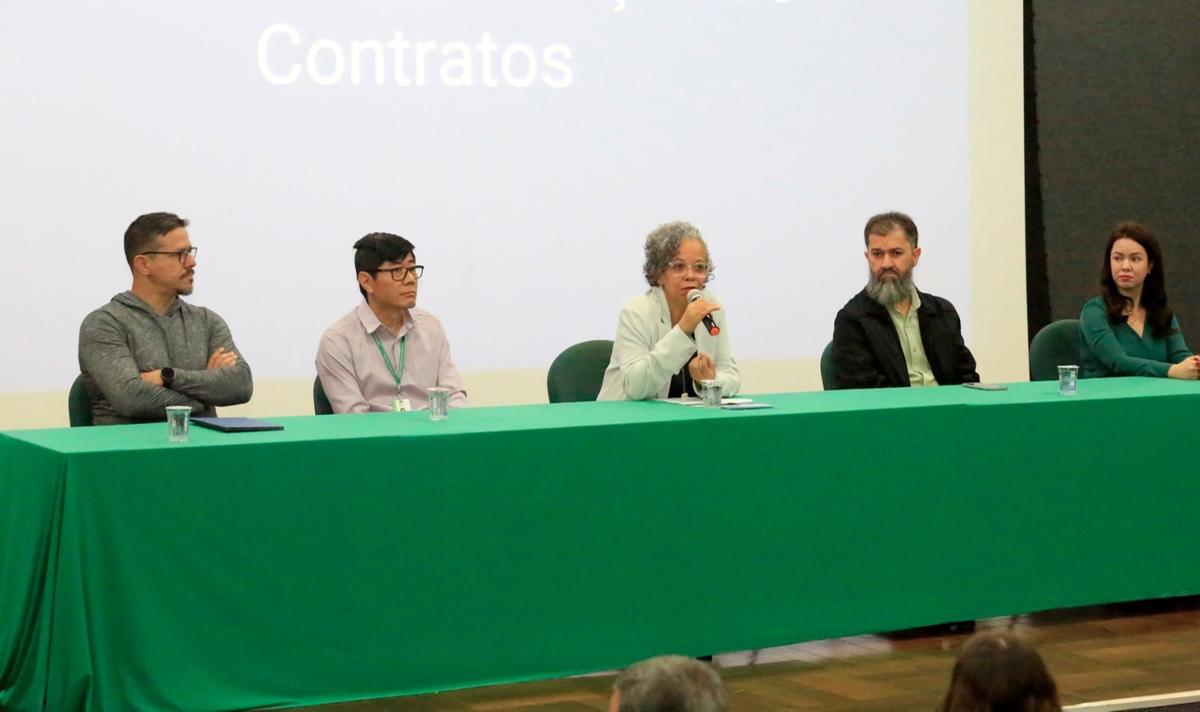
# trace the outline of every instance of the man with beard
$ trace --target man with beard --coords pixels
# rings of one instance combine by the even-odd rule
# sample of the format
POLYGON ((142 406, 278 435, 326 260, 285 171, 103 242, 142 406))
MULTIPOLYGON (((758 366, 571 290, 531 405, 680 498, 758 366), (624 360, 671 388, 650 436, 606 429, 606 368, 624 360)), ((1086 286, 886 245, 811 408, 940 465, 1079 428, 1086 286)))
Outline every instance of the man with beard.
POLYGON ((950 301, 915 289, 912 273, 921 255, 915 223, 904 213, 890 212, 871 217, 864 230, 869 276, 868 285, 844 306, 835 319, 832 356, 838 388, 861 388, 945 385, 979 381, 975 361, 963 340, 959 316, 950 301))
POLYGON ((83 319, 79 340, 79 360, 83 383, 91 398, 94 425, 164 420, 166 406, 191 406, 194 415, 215 415, 215 407, 248 402, 253 390, 251 370, 245 360, 241 359, 225 321, 213 311, 184 302, 178 297, 192 294, 197 249, 190 243, 186 220, 170 213, 151 213, 135 218, 124 235, 124 250, 132 275, 132 287, 83 319))

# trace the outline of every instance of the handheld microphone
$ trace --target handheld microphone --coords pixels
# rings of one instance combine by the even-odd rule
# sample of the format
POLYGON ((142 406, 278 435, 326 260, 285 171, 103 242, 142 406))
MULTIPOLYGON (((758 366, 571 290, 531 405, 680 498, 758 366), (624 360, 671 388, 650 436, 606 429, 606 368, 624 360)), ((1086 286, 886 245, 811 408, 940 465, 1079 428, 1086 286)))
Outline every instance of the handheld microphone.
MULTIPOLYGON (((703 323, 710 335, 716 336, 721 332, 710 314, 703 316, 703 323)), ((689 291, 687 298, 689 303, 691 303, 703 298, 703 294, 699 289, 694 289, 689 291)))

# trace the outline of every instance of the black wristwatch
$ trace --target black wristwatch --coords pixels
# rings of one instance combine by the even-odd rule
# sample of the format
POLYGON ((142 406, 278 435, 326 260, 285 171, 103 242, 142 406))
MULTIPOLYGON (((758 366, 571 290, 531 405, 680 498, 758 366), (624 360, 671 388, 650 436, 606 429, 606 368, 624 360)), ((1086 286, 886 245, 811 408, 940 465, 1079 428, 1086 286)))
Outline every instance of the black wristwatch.
POLYGON ((161 370, 161 379, 164 387, 171 388, 175 377, 175 370, 171 367, 163 367, 161 370))

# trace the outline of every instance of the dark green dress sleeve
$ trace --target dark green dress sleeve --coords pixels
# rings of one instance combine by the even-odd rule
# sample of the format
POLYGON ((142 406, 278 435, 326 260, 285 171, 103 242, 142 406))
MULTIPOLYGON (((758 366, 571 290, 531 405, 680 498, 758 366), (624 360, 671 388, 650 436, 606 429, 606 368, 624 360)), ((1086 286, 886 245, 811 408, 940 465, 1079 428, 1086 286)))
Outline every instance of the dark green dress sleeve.
POLYGON ((1166 377, 1171 364, 1129 355, 1116 336, 1114 329, 1127 327, 1122 324, 1113 326, 1109 324, 1106 311, 1102 301, 1097 298, 1090 301, 1085 305, 1080 315, 1082 348, 1089 353, 1084 356, 1085 362, 1090 356, 1096 367, 1096 372, 1088 375, 1109 376, 1139 376, 1166 377))
POLYGON ((1171 325, 1173 330, 1167 341, 1168 347, 1169 361, 1173 364, 1177 363, 1194 354, 1188 348, 1186 344, 1179 325, 1178 319, 1173 316, 1171 325))

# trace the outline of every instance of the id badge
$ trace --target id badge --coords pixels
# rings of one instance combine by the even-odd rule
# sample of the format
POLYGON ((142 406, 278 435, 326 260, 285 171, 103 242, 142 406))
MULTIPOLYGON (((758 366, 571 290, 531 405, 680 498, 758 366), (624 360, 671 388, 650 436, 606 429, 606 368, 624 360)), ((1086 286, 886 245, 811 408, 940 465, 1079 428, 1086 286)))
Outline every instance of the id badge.
POLYGON ((393 400, 393 408, 394 412, 408 412, 412 410, 410 400, 407 398, 397 398, 393 400))

